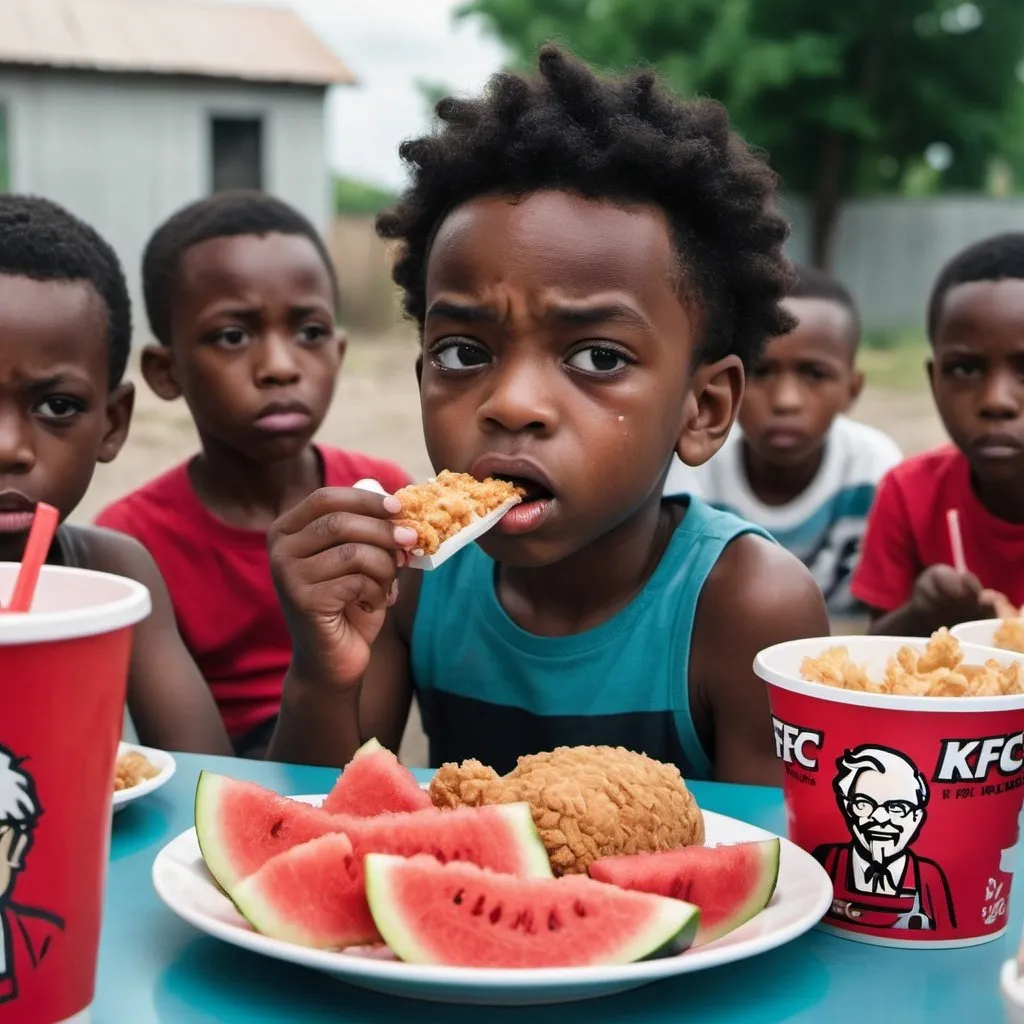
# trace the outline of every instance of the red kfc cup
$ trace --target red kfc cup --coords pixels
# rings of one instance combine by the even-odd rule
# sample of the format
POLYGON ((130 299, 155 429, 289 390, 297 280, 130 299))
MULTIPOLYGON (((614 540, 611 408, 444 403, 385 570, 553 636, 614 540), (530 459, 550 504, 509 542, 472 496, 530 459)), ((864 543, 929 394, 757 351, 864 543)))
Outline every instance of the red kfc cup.
MULTIPOLYGON (((43 566, 30 613, 0 612, 0 804, 0 1024, 52 1024, 66 1020, 85 1021, 93 998, 109 842, 114 772, 125 699, 132 626, 146 617, 151 609, 148 589, 132 580, 85 570, 43 566)), ((0 563, 0 600, 6 604, 19 568, 16 564, 0 563)))
MULTIPOLYGON (((821 926, 844 937, 882 945, 933 947, 966 946, 991 941, 1005 932, 1024 787, 1024 694, 994 697, 911 697, 846 690, 802 679, 801 662, 806 657, 818 657, 833 646, 846 646, 851 659, 880 682, 888 660, 904 645, 923 651, 926 639, 853 636, 798 640, 770 647, 758 654, 753 668, 768 684, 777 755, 784 765, 783 785, 789 837, 819 860, 833 880, 835 898, 821 926)), ((993 650, 963 643, 964 663, 980 665, 994 656, 993 650)), ((999 652, 1001 663, 1024 660, 1011 652, 999 652)))

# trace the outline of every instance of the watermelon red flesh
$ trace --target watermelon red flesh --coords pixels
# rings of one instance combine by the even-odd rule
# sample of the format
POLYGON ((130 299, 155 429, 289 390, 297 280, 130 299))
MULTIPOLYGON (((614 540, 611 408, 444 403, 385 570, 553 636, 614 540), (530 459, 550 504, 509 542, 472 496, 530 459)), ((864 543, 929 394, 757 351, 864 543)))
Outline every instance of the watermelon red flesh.
POLYGON ((344 833, 333 833, 306 842, 272 858, 257 872, 242 881, 232 893, 236 906, 257 931, 280 940, 317 948, 338 949, 377 940, 377 933, 367 907, 362 873, 353 855, 351 843, 344 833))
POLYGON ((541 879, 525 879, 489 872, 467 864, 441 864, 429 857, 404 858, 371 854, 365 860, 367 898, 378 929, 394 953, 406 962, 471 967, 528 968, 618 964, 682 951, 691 943, 699 917, 697 909, 679 901, 616 889, 581 876, 541 879))
POLYGON ((393 753, 372 738, 358 750, 344 770, 324 802, 323 810, 332 813, 344 813, 359 817, 368 817, 387 812, 401 812, 421 810, 432 807, 430 796, 419 785, 411 772, 401 764, 393 753))
POLYGON ((675 898, 697 905, 701 912, 700 927, 693 945, 700 945, 716 940, 748 921, 766 907, 776 887, 779 869, 779 839, 711 847, 688 847, 669 851, 602 858, 591 864, 588 872, 593 879, 625 889, 675 898))
POLYGON ((345 831, 350 819, 332 816, 315 807, 284 797, 255 784, 203 771, 199 776, 195 800, 195 823, 198 842, 208 869, 221 887, 229 894, 242 879, 255 872, 272 856, 325 834, 345 831))
POLYGON ((272 857, 307 841, 336 831, 347 834, 359 863, 366 852, 384 852, 406 856, 426 852, 443 861, 466 860, 494 870, 532 876, 551 876, 550 864, 528 806, 522 803, 458 809, 442 812, 434 809, 364 818, 332 814, 249 783, 204 772, 199 777, 196 798, 196 830, 200 848, 210 872, 229 896, 242 880, 257 871, 272 857))

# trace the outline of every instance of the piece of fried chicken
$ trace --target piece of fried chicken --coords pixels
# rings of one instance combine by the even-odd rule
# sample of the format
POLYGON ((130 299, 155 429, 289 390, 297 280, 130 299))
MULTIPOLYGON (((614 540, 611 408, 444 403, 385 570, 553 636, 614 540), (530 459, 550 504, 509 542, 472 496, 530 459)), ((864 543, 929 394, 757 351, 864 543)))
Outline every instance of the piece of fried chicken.
POLYGON ((394 494, 402 504, 402 511, 393 518, 395 523, 415 529, 418 539, 413 555, 433 555, 442 543, 475 520, 488 514, 503 504, 524 494, 523 489, 507 481, 490 477, 480 482, 470 475, 443 470, 432 480, 419 484, 406 485, 394 494))
POLYGON ((443 808, 527 801, 556 875, 584 873, 594 860, 606 856, 672 849, 689 845, 703 845, 705 832, 702 813, 676 767, 617 746, 558 747, 553 751, 520 757, 516 768, 504 777, 476 760, 441 765, 430 784, 430 795, 436 807, 443 808))

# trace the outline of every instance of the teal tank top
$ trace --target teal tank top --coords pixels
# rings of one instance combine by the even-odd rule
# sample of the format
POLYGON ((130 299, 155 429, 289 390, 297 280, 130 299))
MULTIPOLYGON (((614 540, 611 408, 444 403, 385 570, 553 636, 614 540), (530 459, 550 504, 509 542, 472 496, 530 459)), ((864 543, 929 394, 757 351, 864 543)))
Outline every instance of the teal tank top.
POLYGON ((768 534, 742 519, 690 497, 690 505, 644 589, 611 619, 589 630, 567 636, 547 637, 526 632, 510 619, 496 598, 494 561, 473 543, 438 568, 424 573, 412 635, 411 661, 416 693, 429 743, 431 765, 475 758, 503 773, 514 768, 517 757, 563 745, 617 744, 677 765, 686 778, 709 778, 712 764, 696 733, 690 711, 688 669, 695 612, 702 587, 727 544, 744 533, 768 534))

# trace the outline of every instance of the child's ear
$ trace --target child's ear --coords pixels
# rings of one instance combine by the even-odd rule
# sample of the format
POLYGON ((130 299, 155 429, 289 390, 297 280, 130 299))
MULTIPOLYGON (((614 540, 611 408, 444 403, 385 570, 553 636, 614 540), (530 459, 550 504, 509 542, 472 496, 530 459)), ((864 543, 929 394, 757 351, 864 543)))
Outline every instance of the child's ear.
POLYGON ((335 343, 337 348, 338 358, 338 367, 341 368, 347 351, 348 341, 348 336, 344 328, 338 327, 335 333, 335 343))
POLYGON ((422 380, 423 359, 422 350, 417 357, 415 363, 415 372, 417 384, 421 386, 422 380))
POLYGON ((159 344, 149 344, 143 350, 141 356, 141 368, 143 377, 150 388, 157 396, 166 401, 173 401, 181 396, 182 391, 175 374, 171 349, 167 346, 159 344))
POLYGON ((684 413, 682 430, 675 450, 683 462, 690 466, 699 466, 706 462, 721 448, 734 424, 744 392, 745 378, 742 362, 737 355, 729 355, 720 360, 699 365, 691 377, 691 385, 684 401, 684 413))
POLYGON ((97 461, 101 463, 108 463, 114 460, 120 451, 127 437, 133 412, 135 395, 134 384, 125 381, 108 394, 106 405, 107 427, 99 449, 97 461))
POLYGON ((849 395, 847 409, 853 406, 858 400, 862 393, 865 381, 865 376, 862 370, 855 370, 851 373, 850 380, 849 395))

